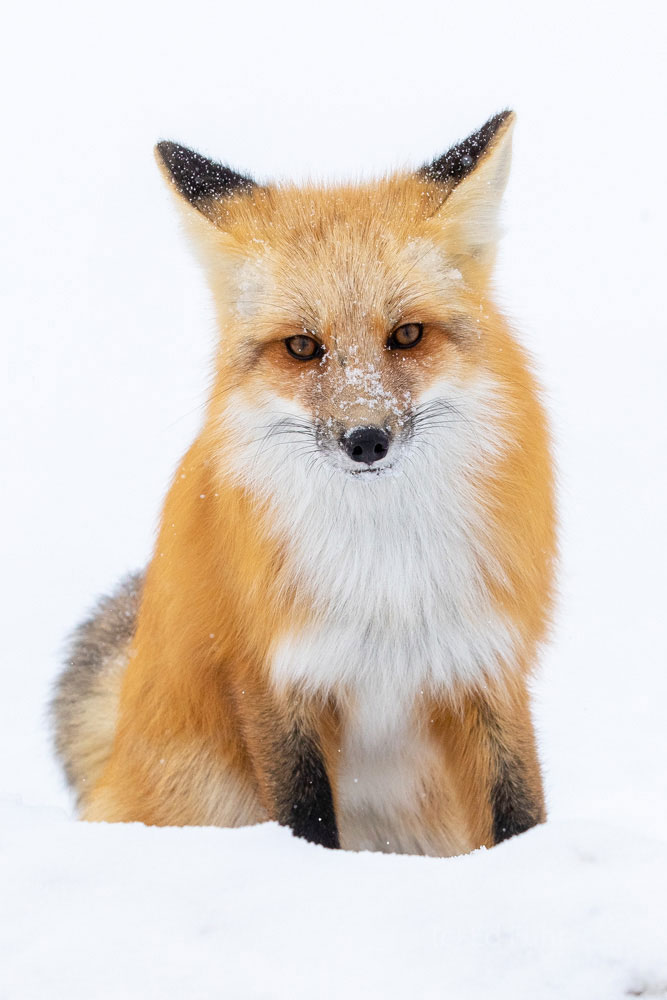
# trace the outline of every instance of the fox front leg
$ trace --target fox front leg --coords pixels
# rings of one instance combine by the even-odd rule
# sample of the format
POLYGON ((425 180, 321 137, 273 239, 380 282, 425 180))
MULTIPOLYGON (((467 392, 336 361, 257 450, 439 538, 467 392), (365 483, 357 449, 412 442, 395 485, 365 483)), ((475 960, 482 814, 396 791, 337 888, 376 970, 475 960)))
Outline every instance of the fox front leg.
POLYGON ((248 669, 244 674, 234 700, 245 752, 256 779, 260 799, 268 818, 290 828, 297 837, 331 848, 338 848, 340 844, 334 797, 325 748, 332 742, 338 725, 333 706, 308 703, 300 692, 290 689, 277 693, 255 672, 248 669))
MULTIPOLYGON (((527 755, 508 745, 502 740, 496 741, 492 735, 493 756, 494 762, 490 785, 490 799, 493 843, 496 844, 524 832, 545 821, 546 816, 541 779, 533 748, 527 755)), ((495 730, 495 723, 490 728, 495 730)))
POLYGON ((523 689, 510 699, 484 700, 479 707, 482 745, 486 745, 488 756, 492 843, 497 844, 544 822, 546 817, 542 781, 527 693, 523 689))
POLYGON ((291 828, 294 834, 311 842, 334 849, 340 846, 332 789, 325 765, 323 755, 314 738, 305 732, 298 725, 293 725, 288 733, 282 746, 278 749, 277 758, 272 769, 271 782, 276 809, 276 817, 280 823, 291 828))
POLYGON ((252 759, 261 797, 269 817, 292 829, 294 835, 323 846, 337 849, 340 845, 333 793, 320 738, 316 734, 322 734, 322 719, 309 717, 284 705, 280 707, 263 689, 253 701, 255 710, 246 716, 244 728, 247 748, 252 759))
POLYGON ((441 727, 446 753, 455 765, 459 795, 465 806, 475 846, 492 846, 544 822, 546 817, 542 781, 526 687, 518 682, 512 690, 490 691, 483 696, 471 696, 455 709, 447 709, 441 716, 441 727))

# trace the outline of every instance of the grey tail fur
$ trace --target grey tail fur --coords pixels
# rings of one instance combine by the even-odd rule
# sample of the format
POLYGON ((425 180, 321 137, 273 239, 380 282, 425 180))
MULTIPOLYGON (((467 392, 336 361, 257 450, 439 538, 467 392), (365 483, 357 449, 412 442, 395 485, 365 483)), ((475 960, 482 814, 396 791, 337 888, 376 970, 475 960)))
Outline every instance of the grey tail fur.
POLYGON ((144 578, 144 573, 136 573, 125 578, 111 595, 101 598, 90 616, 76 628, 70 639, 65 669, 56 683, 50 707, 56 753, 63 765, 68 782, 75 792, 80 803, 100 775, 109 756, 115 731, 121 682, 127 661, 129 645, 134 634, 144 578))

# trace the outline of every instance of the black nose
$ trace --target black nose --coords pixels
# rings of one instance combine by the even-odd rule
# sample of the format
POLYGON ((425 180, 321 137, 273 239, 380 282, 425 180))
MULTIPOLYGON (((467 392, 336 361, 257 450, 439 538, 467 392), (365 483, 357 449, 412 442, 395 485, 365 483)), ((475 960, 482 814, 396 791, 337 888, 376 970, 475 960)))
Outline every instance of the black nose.
POLYGON ((389 435, 382 429, 377 427, 360 427, 347 434, 341 440, 341 445, 353 461, 365 463, 370 465, 384 458, 388 452, 390 441, 389 435))

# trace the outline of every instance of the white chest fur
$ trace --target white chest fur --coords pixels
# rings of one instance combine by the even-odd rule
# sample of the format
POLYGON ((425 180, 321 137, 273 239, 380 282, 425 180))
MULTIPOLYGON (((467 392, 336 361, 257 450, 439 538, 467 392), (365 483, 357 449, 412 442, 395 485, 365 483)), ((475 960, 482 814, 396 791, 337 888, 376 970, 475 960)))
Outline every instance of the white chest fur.
POLYGON ((316 694, 334 690, 364 691, 371 702, 384 698, 403 705, 411 703, 421 689, 436 694, 455 687, 475 685, 496 671, 502 661, 511 662, 514 639, 511 623, 495 608, 486 580, 499 571, 485 547, 479 505, 464 489, 435 491, 432 484, 425 484, 417 496, 407 475, 367 482, 351 481, 323 496, 309 496, 297 519, 301 529, 310 521, 312 529, 292 538, 283 571, 285 586, 297 587, 311 607, 309 627, 277 638, 271 655, 272 677, 277 685, 295 684, 316 694))

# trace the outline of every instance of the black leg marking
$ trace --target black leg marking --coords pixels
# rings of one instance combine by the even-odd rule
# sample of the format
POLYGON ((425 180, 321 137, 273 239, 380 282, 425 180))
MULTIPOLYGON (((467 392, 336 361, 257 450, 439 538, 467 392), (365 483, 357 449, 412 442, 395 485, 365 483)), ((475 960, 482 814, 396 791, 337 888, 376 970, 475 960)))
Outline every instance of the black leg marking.
POLYGON ((285 786, 283 777, 279 805, 279 821, 291 828, 296 836, 327 847, 336 848, 340 846, 331 787, 320 751, 313 740, 298 730, 294 730, 287 744, 287 760, 283 759, 288 768, 288 778, 285 786))
POLYGON ((491 801, 493 820, 493 837, 496 844, 526 831, 544 821, 544 811, 541 801, 536 801, 525 779, 523 766, 521 761, 504 757, 499 760, 496 778, 492 788, 491 801))
POLYGON ((518 743, 510 737, 511 717, 503 723, 497 712, 488 704, 482 704, 480 720, 486 732, 492 765, 490 797, 493 839, 496 844, 524 832, 545 820, 543 796, 534 744, 531 738, 518 743))

